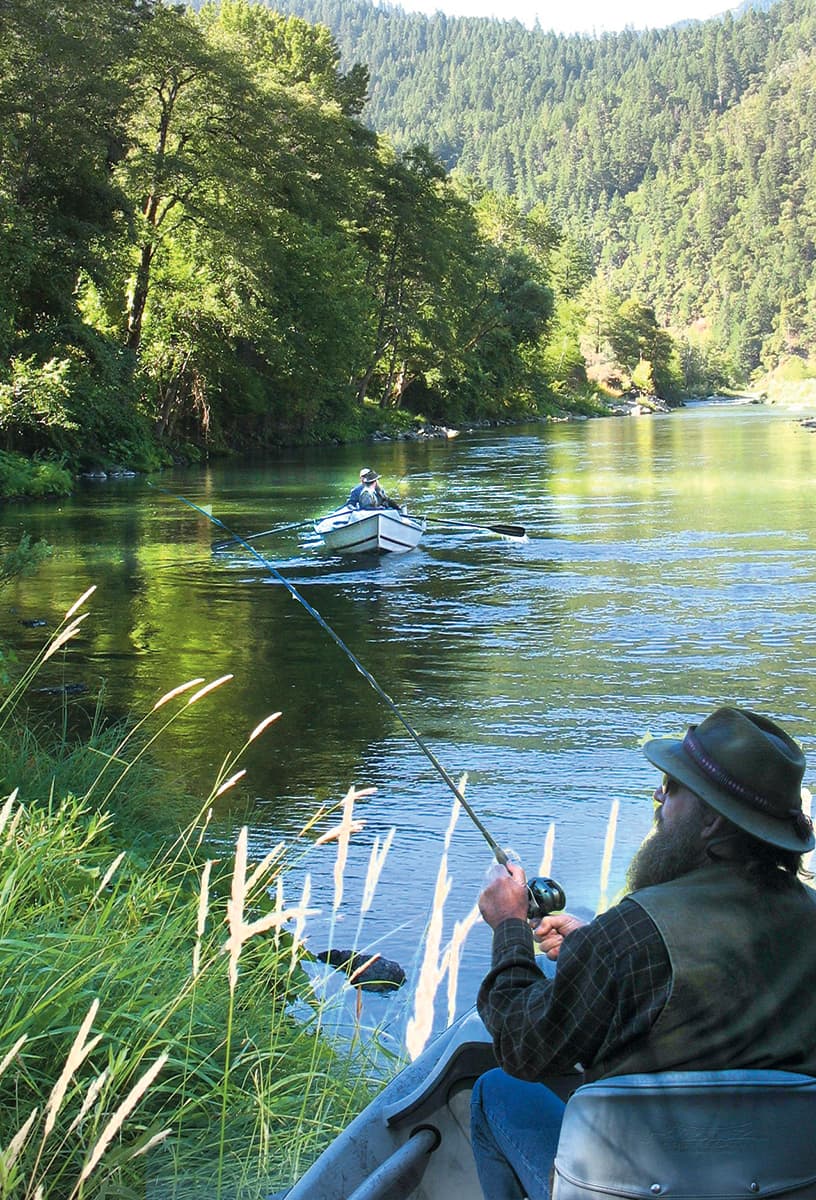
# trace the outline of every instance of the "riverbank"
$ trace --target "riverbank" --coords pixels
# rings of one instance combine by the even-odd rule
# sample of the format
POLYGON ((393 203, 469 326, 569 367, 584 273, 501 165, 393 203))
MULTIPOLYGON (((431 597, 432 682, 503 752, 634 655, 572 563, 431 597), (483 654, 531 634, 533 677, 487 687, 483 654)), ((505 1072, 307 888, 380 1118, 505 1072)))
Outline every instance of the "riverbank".
MULTIPOLYGON (((449 440, 471 433, 494 429, 507 429, 537 423, 546 424, 612 417, 646 415, 669 412, 683 405, 683 400, 671 403, 659 397, 634 392, 617 397, 575 396, 573 405, 538 414, 524 414, 513 418, 473 420, 450 424, 435 423, 399 410, 377 410, 378 420, 369 420, 366 433, 343 442, 335 437, 327 438, 325 445, 374 445, 396 441, 417 442, 433 440, 449 440)), ((101 465, 71 473, 62 462, 27 458, 17 453, 0 452, 0 500, 16 500, 65 497, 72 494, 79 480, 103 482, 133 478, 143 473, 124 466, 101 465)), ((211 456, 203 451, 199 457, 179 459, 175 465, 190 465, 200 461, 209 461, 211 456)), ((213 459, 229 459, 232 455, 222 449, 212 454, 213 459)), ((310 440, 309 445, 322 444, 310 440)))
POLYGON ((816 359, 792 356, 784 359, 773 369, 757 380, 757 393, 762 400, 770 405, 788 410, 792 413, 812 413, 816 408, 816 359))
POLYGON ((358 1054, 337 1051, 321 1033, 321 1008, 300 966, 305 952, 297 933, 308 898, 289 896, 291 855, 280 845, 258 865, 248 863, 246 829, 229 857, 206 852, 208 809, 233 781, 238 756, 226 764, 198 816, 186 826, 145 835, 144 822, 123 815, 150 812, 149 795, 162 793, 165 811, 177 816, 187 802, 171 779, 146 760, 142 748, 193 704, 204 704, 215 685, 196 680, 169 691, 134 729, 104 731, 97 722, 88 740, 41 743, 27 725, 23 705, 44 660, 76 636, 87 610, 81 603, 64 620, 33 664, 6 691, 0 706, 0 895, 0 973, 4 1020, 0 1036, 0 1156, 4 1198, 153 1195, 189 1198, 208 1195, 260 1200, 301 1172, 317 1151, 365 1105, 376 1083, 358 1054))
POLYGON ((74 488, 74 476, 67 470, 62 462, 36 458, 28 458, 21 454, 0 451, 0 500, 16 499, 21 497, 38 498, 69 495, 74 488))
POLYGON ((816 411, 816 379, 776 383, 771 383, 765 394, 767 403, 778 408, 783 408, 793 413, 804 413, 811 414, 816 411))
MULTIPOLYGON (((461 434, 483 430, 507 428, 538 421, 548 423, 616 415, 619 409, 593 393, 577 394, 562 397, 537 412, 517 411, 506 417, 442 421, 429 419, 406 410, 365 402, 358 408, 355 419, 341 436, 331 433, 322 438, 313 431, 301 440, 289 440, 251 449, 254 455, 267 452, 270 456, 286 448, 323 445, 366 445, 394 441, 422 441, 454 438, 461 434)), ((56 498, 72 494, 78 480, 104 481, 132 477, 138 474, 159 473, 166 468, 241 457, 248 448, 184 444, 161 446, 157 442, 151 466, 147 469, 142 462, 145 450, 135 465, 125 459, 103 459, 93 464, 73 464, 65 458, 34 457, 14 452, 0 452, 0 500, 35 499, 52 496, 56 498)))
MULTIPOLYGON (((367 402, 362 408, 359 428, 346 438, 327 437, 324 442, 310 438, 307 445, 374 445, 396 441, 419 442, 433 440, 448 440, 471 433, 494 429, 511 429, 522 425, 560 423, 600 418, 664 414, 683 406, 684 399, 671 400, 634 390, 618 393, 593 391, 561 397, 543 411, 518 413, 504 418, 470 419, 458 422, 435 422, 401 409, 385 408, 367 402)), ((28 458, 16 453, 0 452, 0 500, 67 496, 71 494, 79 480, 102 482, 130 478, 145 472, 124 465, 101 464, 72 473, 63 462, 28 458)), ((192 465, 196 463, 240 457, 240 451, 188 447, 184 454, 177 454, 164 465, 192 465)), ((281 446, 269 446, 268 452, 280 452, 281 446)))

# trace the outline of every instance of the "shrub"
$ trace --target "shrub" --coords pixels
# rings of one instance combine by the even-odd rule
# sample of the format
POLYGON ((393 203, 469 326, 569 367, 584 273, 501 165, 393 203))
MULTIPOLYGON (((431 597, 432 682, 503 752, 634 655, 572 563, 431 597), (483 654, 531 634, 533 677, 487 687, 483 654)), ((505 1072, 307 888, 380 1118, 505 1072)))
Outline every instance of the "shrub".
POLYGON ((38 498, 54 495, 60 496, 69 495, 73 487, 73 479, 62 460, 55 460, 39 457, 27 458, 21 454, 0 451, 0 497, 5 498, 25 497, 38 498))
POLYGON ((0 587, 19 576, 26 576, 32 574, 44 559, 51 556, 53 549, 49 544, 42 539, 32 543, 31 538, 27 533, 23 533, 17 546, 4 552, 0 552, 0 587))
POLYGON ((10 360, 5 380, 0 381, 0 429, 8 448, 26 454, 57 458, 75 471, 89 467, 126 467, 148 471, 168 463, 168 455, 157 443, 150 418, 141 410, 140 385, 133 354, 83 323, 63 324, 45 322, 42 328, 27 337, 24 350, 10 360))

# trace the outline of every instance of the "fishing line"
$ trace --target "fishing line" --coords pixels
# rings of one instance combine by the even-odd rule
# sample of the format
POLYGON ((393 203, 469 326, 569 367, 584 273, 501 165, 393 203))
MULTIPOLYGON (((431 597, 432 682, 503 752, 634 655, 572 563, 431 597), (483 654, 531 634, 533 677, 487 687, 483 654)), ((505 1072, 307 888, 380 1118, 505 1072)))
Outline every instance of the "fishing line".
POLYGON ((508 856, 491 835, 470 805, 451 776, 376 680, 347 645, 318 612, 286 577, 244 538, 238 535, 210 511, 181 495, 174 494, 149 482, 151 487, 181 502, 207 518, 210 522, 223 530, 248 551, 292 596, 335 642, 398 720, 458 800, 493 852, 497 862, 505 867, 508 863, 508 856))

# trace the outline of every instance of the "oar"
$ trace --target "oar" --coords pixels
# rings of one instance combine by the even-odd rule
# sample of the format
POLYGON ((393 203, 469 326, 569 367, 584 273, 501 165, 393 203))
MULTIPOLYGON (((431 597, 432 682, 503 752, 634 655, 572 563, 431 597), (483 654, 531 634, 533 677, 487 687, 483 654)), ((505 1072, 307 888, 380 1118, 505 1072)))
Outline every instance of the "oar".
POLYGON ((250 541, 275 533, 283 532, 303 525, 307 522, 299 521, 290 524, 280 525, 268 530, 255 533, 244 538, 236 537, 221 541, 216 541, 211 544, 212 551, 217 551, 223 549, 240 542, 250 541))
POLYGON ((437 517, 425 516, 425 520, 457 527, 491 531, 504 536, 519 538, 523 538, 527 535, 525 528, 519 525, 509 524, 494 524, 484 525, 437 517))

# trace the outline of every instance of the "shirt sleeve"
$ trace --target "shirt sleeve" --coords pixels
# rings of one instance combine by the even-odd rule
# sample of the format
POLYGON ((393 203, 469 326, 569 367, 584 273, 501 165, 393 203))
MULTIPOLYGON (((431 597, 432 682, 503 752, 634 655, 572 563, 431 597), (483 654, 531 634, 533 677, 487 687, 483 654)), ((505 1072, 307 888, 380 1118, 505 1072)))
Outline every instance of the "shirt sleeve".
POLYGON ((630 1041, 646 1034, 664 1007, 672 984, 669 956, 656 926, 640 906, 627 899, 572 933, 562 943, 554 979, 547 979, 536 963, 532 933, 526 922, 515 918, 503 922, 494 932, 491 969, 481 986, 476 1004, 493 1040, 498 1062, 510 1075, 535 1082, 549 1072, 589 1066, 608 1057, 630 1041))

